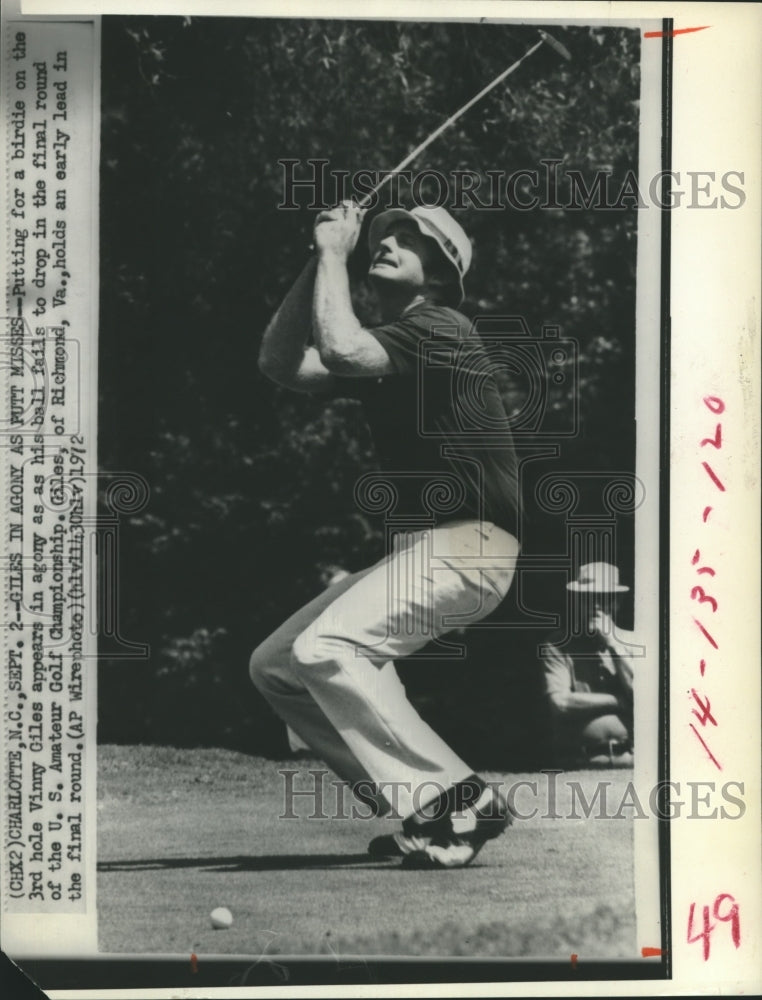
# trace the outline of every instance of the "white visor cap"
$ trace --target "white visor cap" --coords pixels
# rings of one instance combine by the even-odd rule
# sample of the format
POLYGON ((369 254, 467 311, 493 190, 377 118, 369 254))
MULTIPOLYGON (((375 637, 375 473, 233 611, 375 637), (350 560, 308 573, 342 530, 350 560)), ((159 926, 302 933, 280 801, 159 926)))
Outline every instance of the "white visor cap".
POLYGON ((384 236, 390 226, 398 220, 412 220, 423 235, 432 239, 438 244, 442 254, 453 270, 453 305, 458 306, 464 298, 463 278, 469 269, 472 258, 472 244, 461 226, 444 208, 431 206, 416 206, 409 211, 401 208, 387 210, 379 214, 371 221, 368 240, 371 253, 384 236))

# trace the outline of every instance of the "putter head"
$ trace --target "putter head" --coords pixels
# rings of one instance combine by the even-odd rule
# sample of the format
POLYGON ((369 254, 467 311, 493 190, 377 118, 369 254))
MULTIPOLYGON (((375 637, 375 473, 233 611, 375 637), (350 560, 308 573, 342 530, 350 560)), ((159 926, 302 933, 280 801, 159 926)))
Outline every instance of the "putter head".
POLYGON ((547 32, 539 28, 539 33, 544 42, 548 45, 566 60, 571 62, 571 55, 567 49, 563 45, 547 32))

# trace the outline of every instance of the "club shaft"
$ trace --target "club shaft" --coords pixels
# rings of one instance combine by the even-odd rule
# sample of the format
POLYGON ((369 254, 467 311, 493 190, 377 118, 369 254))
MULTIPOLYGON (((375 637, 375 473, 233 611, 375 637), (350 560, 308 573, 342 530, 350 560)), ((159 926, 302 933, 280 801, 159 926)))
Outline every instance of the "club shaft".
POLYGON ((496 77, 480 91, 445 121, 395 167, 385 175, 383 179, 360 201, 360 207, 367 207, 376 193, 396 174, 400 173, 407 166, 424 150, 462 115, 511 74, 530 56, 545 43, 542 38, 510 66, 496 77))

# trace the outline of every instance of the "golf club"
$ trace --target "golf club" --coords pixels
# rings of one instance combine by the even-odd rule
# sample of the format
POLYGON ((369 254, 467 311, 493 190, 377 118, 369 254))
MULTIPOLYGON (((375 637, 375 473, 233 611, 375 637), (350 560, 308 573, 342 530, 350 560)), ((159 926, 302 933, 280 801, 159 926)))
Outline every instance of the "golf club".
POLYGON ((359 208, 367 208, 375 196, 392 177, 404 169, 439 136, 488 93, 508 77, 526 60, 545 43, 565 60, 572 60, 569 51, 559 42, 544 30, 539 29, 540 40, 531 47, 515 62, 499 74, 479 92, 447 119, 390 171, 383 178, 359 203, 359 208))

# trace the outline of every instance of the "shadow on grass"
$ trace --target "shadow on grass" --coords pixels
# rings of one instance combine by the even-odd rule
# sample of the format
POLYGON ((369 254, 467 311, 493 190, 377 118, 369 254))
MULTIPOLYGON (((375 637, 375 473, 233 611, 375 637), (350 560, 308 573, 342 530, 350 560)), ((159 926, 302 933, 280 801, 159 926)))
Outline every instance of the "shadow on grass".
POLYGON ((292 854, 251 856, 241 855, 229 857, 168 858, 143 859, 103 862, 98 864, 98 871, 102 873, 108 872, 195 868, 221 872, 228 871, 256 871, 279 870, 322 869, 349 867, 364 867, 372 869, 382 867, 387 861, 371 862, 366 852, 361 854, 292 854))
MULTIPOLYGON (((324 870, 348 868, 372 870, 403 871, 409 876, 409 870, 402 868, 398 858, 389 858, 372 861, 366 853, 358 854, 340 854, 237 856, 222 858, 162 858, 101 862, 96 866, 99 873, 106 873, 194 868, 215 872, 276 871, 297 870, 324 870)), ((469 869, 482 868, 481 864, 470 864, 469 869)))

